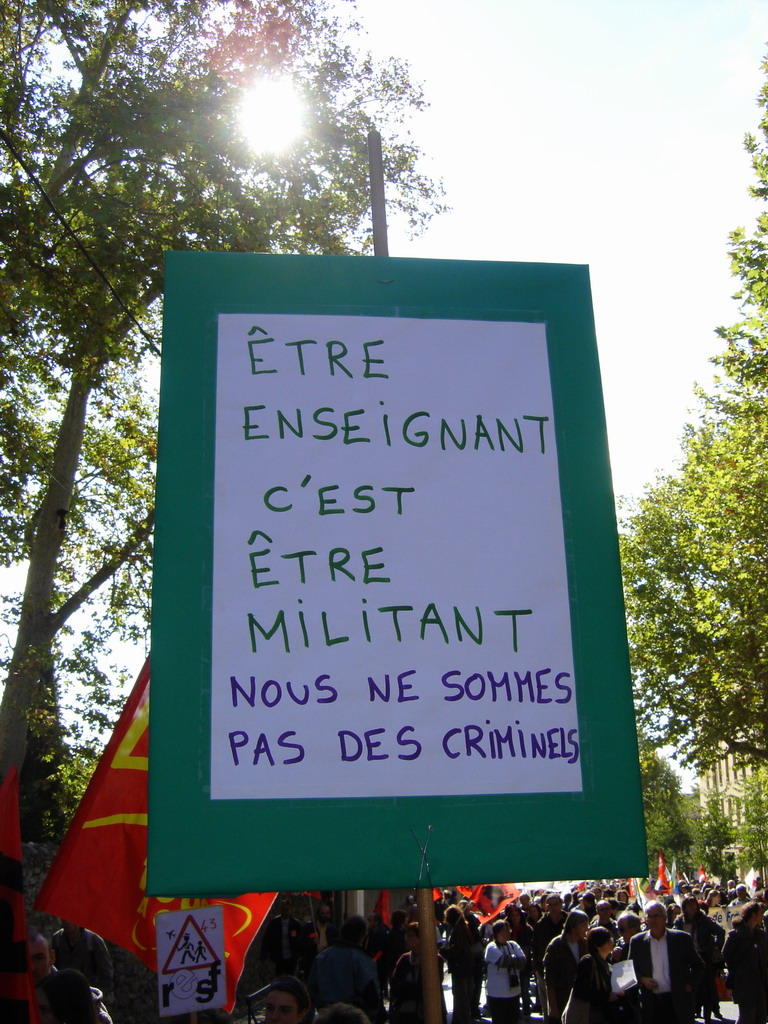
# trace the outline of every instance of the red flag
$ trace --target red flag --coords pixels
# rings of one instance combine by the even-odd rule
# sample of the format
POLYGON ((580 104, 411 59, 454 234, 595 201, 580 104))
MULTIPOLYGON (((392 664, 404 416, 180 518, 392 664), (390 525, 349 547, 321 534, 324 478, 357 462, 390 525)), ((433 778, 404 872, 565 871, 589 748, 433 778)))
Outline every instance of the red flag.
POLYGON ((14 765, 7 772, 0 790, 0 1019, 6 1024, 40 1024, 28 951, 26 918, 23 893, 21 839, 20 834, 18 788, 18 771, 14 765))
POLYGON ((657 889, 662 892, 669 892, 671 889, 671 882, 669 874, 667 870, 663 853, 660 849, 658 852, 658 868, 657 889))
POLYGON ((227 899, 146 897, 146 876, 148 786, 149 661, 147 660, 129 697, 37 899, 35 907, 92 930, 133 953, 152 970, 156 970, 155 917, 160 911, 181 910, 214 904, 223 905, 225 936, 228 1009, 234 1005, 236 988, 247 949, 273 903, 276 893, 247 894, 227 899))
POLYGON ((698 876, 700 886, 706 884, 708 880, 706 872, 703 865, 700 865, 698 876))
POLYGON ((390 889, 382 889, 379 893, 374 909, 374 913, 379 914, 384 925, 389 927, 391 923, 391 914, 390 889))
POLYGON ((472 900, 475 905, 478 918, 483 923, 500 914, 508 904, 517 899, 520 894, 519 888, 513 883, 477 885, 472 893, 472 900))

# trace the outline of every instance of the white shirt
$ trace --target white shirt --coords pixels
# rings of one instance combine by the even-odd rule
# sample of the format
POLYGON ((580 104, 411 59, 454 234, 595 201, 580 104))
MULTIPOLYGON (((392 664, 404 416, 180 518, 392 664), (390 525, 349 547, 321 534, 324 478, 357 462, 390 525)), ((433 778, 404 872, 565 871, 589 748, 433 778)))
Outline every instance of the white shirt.
POLYGON ((649 935, 651 954, 653 978, 658 983, 653 993, 658 994, 671 993, 671 983, 666 930, 664 934, 659 940, 649 935))

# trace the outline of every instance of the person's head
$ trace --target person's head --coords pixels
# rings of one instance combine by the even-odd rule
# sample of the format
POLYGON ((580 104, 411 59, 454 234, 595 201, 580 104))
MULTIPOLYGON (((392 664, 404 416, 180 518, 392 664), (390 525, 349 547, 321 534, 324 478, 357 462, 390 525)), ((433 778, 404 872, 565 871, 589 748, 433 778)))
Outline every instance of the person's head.
POLYGON ((86 978, 78 971, 71 969, 49 973, 40 980, 36 988, 41 1024, 97 1024, 98 1019, 90 986, 86 978))
POLYGON ((610 930, 602 926, 597 926, 590 929, 587 935, 587 942, 588 952, 594 957, 600 957, 600 959, 607 960, 611 953, 614 947, 613 938, 610 930))
POLYGON ((382 921, 381 914, 374 912, 369 914, 367 920, 368 927, 371 931, 375 931, 379 929, 381 925, 382 921))
POLYGON ((80 926, 64 919, 60 919, 63 932, 69 941, 73 943, 79 936, 82 930, 80 926))
POLYGON ((265 1007, 265 1024, 298 1024, 310 1009, 310 998, 307 990, 302 981, 295 977, 286 975, 276 978, 267 988, 265 1007))
POLYGON ((527 911, 527 921, 533 926, 541 919, 542 915, 541 906, 537 903, 531 902, 527 911))
POLYGON ((642 928, 642 923, 640 917, 636 914, 627 910, 619 916, 617 923, 617 927, 621 937, 628 944, 632 936, 639 933, 642 928))
POLYGON ((401 909, 397 909, 391 913, 391 926, 393 930, 401 931, 405 928, 407 921, 407 915, 405 911, 401 909))
POLYGON ((740 902, 747 902, 749 895, 747 887, 743 884, 736 885, 736 899, 740 902))
POLYGON ((708 894, 706 899, 708 907, 715 907, 719 906, 720 902, 720 892, 716 889, 712 889, 708 894))
POLYGON ((347 942, 358 945, 362 943, 366 935, 367 927, 365 919, 360 915, 352 915, 345 920, 340 929, 340 935, 341 939, 347 942))
POLYGON ((285 899, 280 902, 280 916, 286 919, 290 918, 292 910, 292 905, 291 900, 285 899))
POLYGON ((492 930, 493 938, 496 943, 501 944, 508 942, 510 937, 509 927, 507 921, 503 919, 499 919, 493 923, 492 930))
POLYGON ((589 925, 589 918, 588 914, 580 910, 575 909, 570 911, 565 921, 563 929, 563 934, 567 941, 572 942, 582 941, 586 936, 589 925))
POLYGON ((523 912, 520 907, 513 904, 509 904, 505 911, 506 918, 512 928, 517 928, 523 923, 523 912))
POLYGON ((596 905, 596 913, 601 925, 604 926, 612 919, 613 913, 613 909, 610 903, 606 900, 600 900, 596 905))
POLYGON ((450 927, 454 927, 456 924, 463 916, 462 910, 460 906, 455 904, 449 907, 448 907, 445 913, 445 920, 450 927))
POLYGON ((31 968, 33 979, 37 982, 44 977, 49 974, 55 961, 55 954, 45 936, 37 932, 29 932, 29 944, 31 968))
POLYGON ((419 921, 415 921, 409 923, 405 931, 405 939, 409 949, 412 952, 418 952, 419 948, 419 921))
POLYGON ((742 910, 740 916, 736 919, 736 923, 747 927, 752 931, 760 925, 763 913, 762 908, 758 902, 754 901, 747 904, 742 910))
POLYGON ((682 913, 685 921, 690 923, 699 914, 700 910, 698 901, 695 896, 689 895, 684 898, 681 903, 682 913))
POLYGON ((621 906, 626 906, 629 901, 629 896, 627 891, 623 889, 619 889, 616 894, 616 898, 621 906))
POLYGON ((370 1024, 370 1020, 362 1010, 350 1004, 342 1003, 336 1003, 323 1008, 316 1019, 315 1024, 370 1024))
POLYGON ((585 890, 581 896, 581 906, 584 911, 594 917, 597 899, 594 892, 590 890, 585 890))
POLYGON ((562 900, 559 894, 555 893, 552 893, 546 897, 546 909, 550 916, 558 922, 562 914, 562 900))
POLYGON ((667 920, 667 914, 665 908, 659 901, 654 900, 647 903, 645 909, 645 917, 648 930, 654 938, 660 938, 666 930, 667 920))
POLYGON ((325 903, 320 903, 317 909, 317 920, 322 923, 326 923, 330 922, 332 914, 329 904, 325 903))
POLYGON ((530 894, 526 891, 524 891, 519 894, 518 901, 519 905, 524 911, 528 909, 531 903, 531 899, 530 894))
MULTIPOLYGON (((668 926, 673 925, 676 919, 682 912, 681 908, 673 901, 666 906, 667 922, 668 926)), ((699 902, 695 900, 695 897, 692 897, 696 903, 697 907, 699 902)))

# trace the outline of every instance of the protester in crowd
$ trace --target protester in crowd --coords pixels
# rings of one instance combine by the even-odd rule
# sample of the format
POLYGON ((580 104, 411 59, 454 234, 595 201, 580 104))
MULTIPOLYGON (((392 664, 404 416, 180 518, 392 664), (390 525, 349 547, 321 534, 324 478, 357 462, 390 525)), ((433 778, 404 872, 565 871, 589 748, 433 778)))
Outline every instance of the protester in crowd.
POLYGON ((734 897, 729 904, 729 906, 739 906, 749 900, 749 893, 747 887, 743 884, 738 884, 735 889, 734 897))
POLYGON ((527 970, 527 957, 520 945, 510 939, 510 929, 506 920, 500 919, 493 924, 493 940, 486 945, 484 957, 487 972, 486 991, 488 1005, 491 1015, 492 1024, 517 1024, 520 1014, 521 974, 527 970))
POLYGON ((526 912, 526 919, 533 929, 540 920, 543 918, 543 912, 539 904, 531 901, 526 912))
POLYGON ((453 1024, 469 1024, 472 1018, 471 1007, 471 988, 473 976, 474 959, 472 949, 472 936, 468 924, 460 907, 455 905, 447 908, 445 917, 449 932, 443 951, 451 976, 451 984, 453 999, 453 1024))
POLYGON ((471 939, 472 973, 470 985, 470 1010, 473 1020, 480 1020, 482 1016, 480 1010, 480 1000, 482 992, 483 976, 483 954, 484 950, 483 931, 480 919, 475 912, 476 907, 473 901, 463 900, 458 903, 469 929, 471 939))
POLYGON ((694 1024, 694 995, 704 975, 704 963, 695 951, 691 937, 683 931, 667 929, 667 916, 664 907, 657 901, 651 901, 646 905, 645 916, 648 930, 632 937, 630 944, 630 959, 634 962, 640 988, 642 1024, 694 1024))
POLYGON ((597 896, 593 890, 586 890, 580 895, 579 909, 586 913, 590 921, 596 916, 597 910, 597 896))
POLYGON ((587 934, 587 952, 578 963, 570 998, 589 1004, 589 1024, 620 1024, 631 1019, 631 1010, 623 997, 612 992, 610 959, 614 946, 613 937, 609 929, 595 925, 587 934))
POLYGON ((629 944, 632 936, 641 932, 642 928, 642 921, 638 915, 630 911, 626 911, 619 916, 617 923, 617 928, 620 936, 612 955, 612 962, 617 963, 628 959, 629 955, 629 944))
MULTIPOLYGON (((30 932, 28 937, 29 941, 31 970, 36 988, 44 978, 57 971, 55 964, 55 954, 45 936, 38 932, 30 932)), ((90 989, 99 1024, 112 1024, 111 1018, 102 1000, 103 996, 101 990, 91 985, 90 989)))
MULTIPOLYGON (((391 1024, 424 1024, 424 1003, 423 999, 419 929, 419 922, 412 922, 406 927, 405 936, 408 949, 398 960, 390 979, 390 1004, 389 1017, 391 1024)), ((438 975, 442 977, 444 965, 443 959, 438 953, 438 975)), ((444 999, 442 1005, 442 1018, 445 1023, 447 1017, 444 999)))
POLYGON ((299 1024, 310 1010, 310 998, 306 986, 295 976, 288 975, 276 978, 269 986, 266 993, 264 1013, 264 1024, 299 1024))
POLYGON ((391 914, 391 926, 387 938, 386 954, 388 975, 390 978, 395 967, 401 956, 408 951, 406 936, 407 915, 404 910, 398 909, 391 914))
POLYGON ((36 986, 36 992, 41 1024, 98 1024, 98 1019, 90 985, 87 978, 77 970, 67 968, 56 971, 52 971, 42 978, 36 986))
POLYGON ((338 930, 332 921, 332 913, 330 904, 323 902, 318 905, 315 922, 307 921, 301 927, 299 938, 299 957, 301 973, 306 977, 316 956, 338 939, 338 930))
POLYGON ((589 925, 589 918, 585 912, 572 909, 565 920, 562 933, 549 943, 543 960, 547 1003, 547 1018, 550 1024, 560 1021, 571 991, 578 964, 587 951, 586 936, 589 925))
MULTIPOLYGON (((666 905, 667 920, 667 927, 671 928, 674 926, 677 919, 682 913, 681 907, 673 901, 666 905)), ((685 898, 693 899, 695 903, 699 903, 694 895, 685 898)))
POLYGON ((336 1003, 349 1003, 362 1009, 371 1020, 375 1019, 381 1002, 378 981, 378 973, 375 963, 361 947, 367 928, 365 918, 354 914, 341 925, 339 940, 317 956, 312 965, 307 984, 316 1007, 321 1008, 336 1003))
POLYGON ((757 901, 749 903, 743 908, 725 942, 723 953, 733 991, 733 998, 739 1007, 738 1024, 765 1024, 768 1013, 768 938, 761 927, 762 909, 757 901))
POLYGON ((89 985, 99 989, 105 1002, 109 1003, 113 998, 113 979, 114 971, 111 957, 103 939, 95 933, 68 921, 62 919, 62 928, 54 933, 51 944, 54 952, 56 965, 59 970, 70 968, 79 971, 88 979, 89 985))
POLYGON ((722 947, 725 940, 725 930, 705 914, 694 895, 684 897, 682 904, 682 914, 675 922, 674 929, 686 931, 692 937, 695 949, 705 964, 704 976, 695 995, 696 1009, 702 1008, 704 1022, 709 1023, 713 1015, 721 1018, 715 978, 723 961, 722 947))
POLYGON ((280 905, 280 914, 271 919, 265 931, 260 954, 261 961, 269 960, 273 962, 276 976, 293 975, 296 970, 300 948, 301 924, 292 914, 292 905, 290 899, 283 899, 280 905))
POLYGON ((358 1007, 350 1004, 342 1003, 336 1003, 330 1005, 322 1010, 315 1020, 315 1024, 369 1024, 369 1020, 363 1011, 358 1007))
POLYGON ((381 914, 374 912, 368 915, 367 922, 368 926, 362 947, 376 964, 381 995, 386 996, 389 973, 387 969, 387 963, 386 952, 389 929, 383 922, 381 914))
POLYGON ((527 922, 520 907, 510 903, 506 909, 505 914, 510 933, 510 940, 518 944, 526 955, 526 968, 520 973, 521 993, 521 1007, 523 1016, 530 1016, 532 1007, 531 1002, 530 984, 532 948, 533 942, 533 928, 527 922))
POLYGON ((552 939, 561 934, 565 921, 565 916, 562 910, 562 899, 557 893, 551 893, 546 898, 546 912, 538 922, 534 924, 534 935, 532 953, 532 960, 537 986, 540 1007, 543 1016, 547 1017, 547 995, 544 974, 544 956, 548 946, 552 939))
POLYGON ((55 954, 51 948, 46 937, 38 932, 30 932, 28 936, 30 955, 31 971, 35 984, 54 970, 55 954))
POLYGON ((613 908, 608 900, 604 899, 597 902, 595 917, 591 920, 590 925, 592 927, 600 926, 609 930, 615 942, 618 940, 619 935, 616 921, 613 915, 613 908))

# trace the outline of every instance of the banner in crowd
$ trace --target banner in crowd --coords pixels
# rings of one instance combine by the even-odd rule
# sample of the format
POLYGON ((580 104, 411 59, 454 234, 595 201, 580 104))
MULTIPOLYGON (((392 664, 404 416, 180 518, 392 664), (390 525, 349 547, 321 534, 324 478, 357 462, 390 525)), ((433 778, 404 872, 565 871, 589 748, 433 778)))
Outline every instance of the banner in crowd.
POLYGON ((28 951, 26 917, 23 888, 22 857, 19 815, 19 782, 17 768, 13 765, 7 772, 0 788, 0 1020, 5 1024, 39 1024, 38 1006, 35 996, 28 951))
POLYGON ((401 886, 415 882, 424 863, 418 846, 431 836, 426 854, 433 881, 500 876, 510 858, 524 875, 629 873, 643 862, 643 825, 615 523, 587 268, 441 261, 177 253, 168 255, 161 396, 153 630, 153 709, 149 853, 150 891, 202 892, 210 885, 238 889, 257 863, 262 885, 271 889, 401 886), (553 839, 546 819, 563 815, 579 824, 567 855, 553 839), (300 844, 262 841, 299 828, 312 838, 312 858, 300 844), (203 861, 184 855, 201 827, 212 855, 203 861), (612 735, 611 756, 591 740, 604 727, 612 735), (494 842, 467 842, 475 830, 486 835, 491 824, 494 842), (610 798, 610 822, 600 808, 610 798), (519 814, 525 836, 511 824, 519 814))
POLYGON ((747 904, 745 902, 733 905, 712 907, 708 909, 708 916, 728 932, 733 928, 735 919, 740 916, 743 909, 747 904))
MULTIPOLYGON (((223 906, 227 953, 226 970, 228 1003, 232 1006, 246 951, 273 903, 276 893, 250 893, 225 899, 211 898, 148 897, 146 891, 149 686, 150 672, 148 659, 138 678, 36 900, 36 908, 86 927, 134 954, 150 969, 157 970, 155 918, 160 911, 187 910, 210 904, 223 906)), ((194 847, 186 855, 206 858, 206 837, 201 833, 194 847)))

